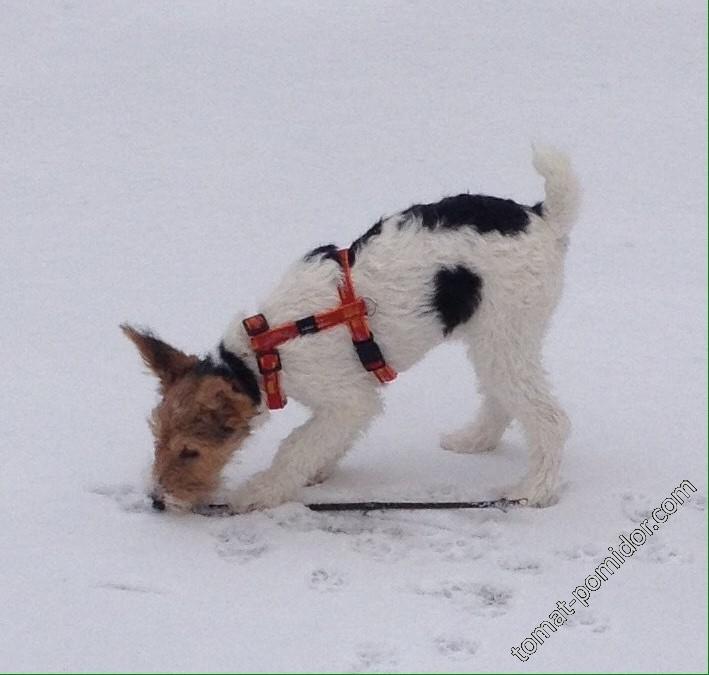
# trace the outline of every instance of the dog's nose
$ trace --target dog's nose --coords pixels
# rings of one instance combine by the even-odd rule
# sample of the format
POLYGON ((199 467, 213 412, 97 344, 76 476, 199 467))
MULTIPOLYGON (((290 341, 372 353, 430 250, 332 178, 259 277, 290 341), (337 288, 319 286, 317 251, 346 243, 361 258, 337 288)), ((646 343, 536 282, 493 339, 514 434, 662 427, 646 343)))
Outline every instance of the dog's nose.
POLYGON ((152 501, 152 505, 154 509, 160 511, 165 511, 166 507, 164 500, 156 494, 151 494, 150 497, 152 501))

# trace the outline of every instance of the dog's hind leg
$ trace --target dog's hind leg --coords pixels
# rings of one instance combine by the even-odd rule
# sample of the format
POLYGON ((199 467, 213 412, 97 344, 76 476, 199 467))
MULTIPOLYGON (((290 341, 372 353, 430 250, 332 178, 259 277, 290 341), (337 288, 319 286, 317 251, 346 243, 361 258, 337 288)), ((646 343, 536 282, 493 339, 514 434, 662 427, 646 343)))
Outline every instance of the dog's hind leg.
POLYGON ((510 336, 509 331, 493 342, 495 355, 476 361, 482 380, 492 385, 494 394, 507 411, 521 423, 529 446, 530 460, 527 474, 520 484, 508 490, 504 496, 510 499, 526 499, 529 505, 542 506, 553 502, 559 472, 562 450, 570 428, 568 418, 550 391, 541 363, 539 343, 534 336, 510 336))
POLYGON ((300 488, 326 478, 361 433, 366 429, 370 422, 382 409, 381 399, 376 391, 369 390, 366 396, 351 397, 346 401, 332 401, 315 408, 312 417, 301 426, 293 430, 282 443, 270 467, 252 477, 234 496, 230 501, 234 510, 240 512, 256 509, 272 507, 295 498, 300 488))
POLYGON ((465 454, 480 453, 490 451, 495 449, 512 418, 498 398, 481 383, 480 390, 483 397, 483 401, 475 419, 457 431, 441 436, 441 447, 448 451, 465 454))

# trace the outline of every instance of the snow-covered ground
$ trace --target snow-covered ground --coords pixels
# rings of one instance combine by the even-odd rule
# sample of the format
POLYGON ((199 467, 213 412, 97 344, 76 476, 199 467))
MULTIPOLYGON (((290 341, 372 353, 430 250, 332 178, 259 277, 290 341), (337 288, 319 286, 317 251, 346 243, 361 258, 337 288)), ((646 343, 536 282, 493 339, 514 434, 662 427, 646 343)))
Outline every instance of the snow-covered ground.
MULTIPOLYGON (((706 210, 706 11, 704 2, 392 2, 18 2, 0 2, 0 355, 3 365, 0 494, 0 670, 658 671, 707 669, 706 210), (585 187, 584 211, 572 237, 565 296, 546 344, 547 366, 575 425, 566 456, 560 503, 544 510, 322 515, 295 504, 229 520, 153 513, 142 491, 152 443, 145 419, 156 394, 117 323, 127 320, 148 324, 186 350, 206 351, 214 345, 234 311, 251 310, 292 258, 325 241, 347 244, 385 212, 467 190, 536 201, 543 191, 530 163, 530 140, 558 143, 572 154, 585 187), (509 652, 594 570, 600 560, 685 478, 700 490, 524 664, 509 652)), ((477 403, 472 375, 460 347, 450 344, 386 389, 387 411, 327 484, 303 491, 302 499, 483 498, 522 474, 526 453, 519 430, 513 428, 494 455, 462 457, 439 451, 438 436, 468 419, 477 403)), ((294 403, 255 436, 228 472, 234 485, 268 462, 280 437, 305 415, 294 403)))

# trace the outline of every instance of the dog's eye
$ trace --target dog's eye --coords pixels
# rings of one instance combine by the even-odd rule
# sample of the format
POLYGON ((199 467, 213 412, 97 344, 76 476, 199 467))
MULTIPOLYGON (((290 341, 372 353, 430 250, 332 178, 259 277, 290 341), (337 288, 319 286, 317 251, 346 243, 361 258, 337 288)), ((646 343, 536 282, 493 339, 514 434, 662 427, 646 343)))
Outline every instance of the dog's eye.
POLYGON ((198 450, 189 448, 184 448, 179 454, 180 459, 187 460, 194 459, 200 456, 200 452, 198 450))

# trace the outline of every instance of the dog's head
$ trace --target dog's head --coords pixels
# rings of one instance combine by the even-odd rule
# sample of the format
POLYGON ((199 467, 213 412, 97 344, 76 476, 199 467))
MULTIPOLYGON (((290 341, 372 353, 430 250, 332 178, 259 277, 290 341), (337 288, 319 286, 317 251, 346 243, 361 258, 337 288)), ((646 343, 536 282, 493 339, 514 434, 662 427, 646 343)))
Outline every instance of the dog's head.
POLYGON ((253 400, 242 391, 238 382, 210 366, 210 362, 179 351, 148 332, 123 325, 122 330, 136 346, 146 364, 159 381, 161 400, 153 411, 150 422, 155 442, 153 501, 156 508, 172 507, 182 511, 204 503, 218 485, 221 470, 250 432, 250 422, 257 411, 253 400))

